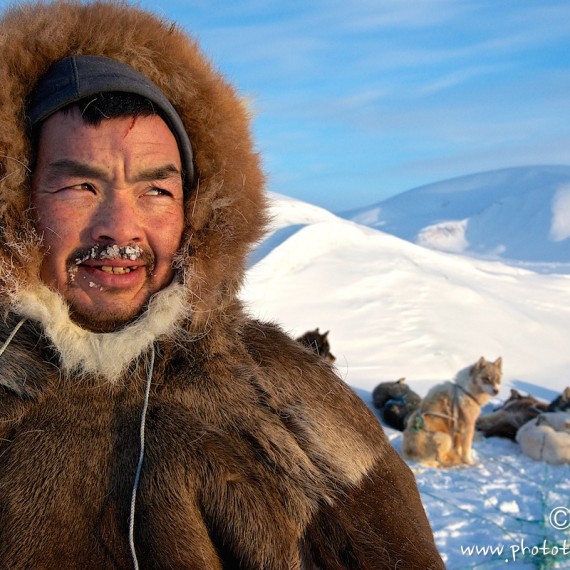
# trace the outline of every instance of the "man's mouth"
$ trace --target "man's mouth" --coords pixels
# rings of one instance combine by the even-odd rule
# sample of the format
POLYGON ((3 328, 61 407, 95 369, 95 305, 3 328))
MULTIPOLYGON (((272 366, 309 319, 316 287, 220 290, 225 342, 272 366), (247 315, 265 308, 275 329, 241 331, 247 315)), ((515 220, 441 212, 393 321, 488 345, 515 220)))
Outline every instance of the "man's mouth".
POLYGON ((83 279, 101 280, 109 286, 127 286, 133 279, 134 275, 122 285, 117 280, 106 282, 114 276, 126 276, 142 269, 151 274, 154 267, 154 257, 143 250, 137 245, 131 245, 120 247, 116 245, 96 245, 91 247, 75 250, 68 260, 68 272, 70 282, 75 283, 80 269, 87 272, 83 279))

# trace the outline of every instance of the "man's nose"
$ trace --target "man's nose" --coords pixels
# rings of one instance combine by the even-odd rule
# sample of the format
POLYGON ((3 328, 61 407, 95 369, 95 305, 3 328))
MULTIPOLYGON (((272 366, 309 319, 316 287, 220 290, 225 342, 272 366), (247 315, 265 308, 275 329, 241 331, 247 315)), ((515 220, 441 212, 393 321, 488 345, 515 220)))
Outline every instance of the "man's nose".
POLYGON ((99 205, 94 216, 91 228, 91 238, 98 243, 111 243, 120 245, 141 242, 143 238, 142 227, 140 223, 140 216, 131 198, 118 195, 113 195, 104 199, 99 205))

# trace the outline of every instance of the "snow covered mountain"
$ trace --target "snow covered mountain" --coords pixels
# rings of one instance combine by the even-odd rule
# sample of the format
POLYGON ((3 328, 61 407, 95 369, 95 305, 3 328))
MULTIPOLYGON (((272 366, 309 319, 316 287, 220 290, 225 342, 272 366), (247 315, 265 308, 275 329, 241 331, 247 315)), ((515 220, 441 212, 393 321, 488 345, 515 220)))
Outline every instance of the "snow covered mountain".
POLYGON ((341 216, 427 247, 440 250, 534 264, 570 264, 570 166, 536 166, 504 169, 461 177, 413 189, 368 207, 344 213, 341 216))
MULTIPOLYGON (((413 191, 391 200, 393 207, 377 206, 352 215, 363 223, 340 218, 321 208, 282 196, 272 195, 273 224, 270 232, 251 257, 243 297, 253 315, 278 322, 295 337, 312 328, 330 329, 329 338, 339 374, 371 406, 371 391, 378 383, 405 377, 412 388, 423 396, 433 384, 452 378, 456 372, 483 356, 492 359, 502 355, 504 363, 503 389, 491 407, 506 399, 512 387, 549 401, 570 383, 568 339, 570 328, 570 276, 566 270, 570 260, 567 233, 570 215, 563 181, 570 180, 570 169, 552 169, 549 187, 532 183, 533 177, 544 182, 546 169, 480 175, 459 185, 444 182, 422 191, 413 191), (463 247, 445 247, 462 253, 438 251, 433 240, 426 247, 413 243, 421 230, 442 221, 464 222, 463 247), (475 249, 472 229, 495 215, 484 246, 474 253, 488 253, 500 242, 511 257, 518 250, 519 260, 548 262, 533 269, 470 255, 475 249), (518 174, 518 194, 505 191, 514 174, 518 174), (509 212, 510 226, 499 224, 500 212, 509 212), (374 228, 376 224, 392 233, 405 231, 407 240, 374 228), (531 224, 531 214, 539 212, 537 224, 531 224), (535 243, 540 228, 542 249, 535 243), (522 224, 516 229, 515 216, 522 224)), ((555 508, 570 509, 570 465, 556 467, 529 459, 511 441, 494 438, 475 442, 476 467, 438 470, 411 464, 441 553, 449 570, 499 568, 508 562, 508 569, 570 568, 570 542, 567 529, 554 529, 548 518, 555 508)), ((401 433, 385 429, 395 449, 401 450, 401 433)))

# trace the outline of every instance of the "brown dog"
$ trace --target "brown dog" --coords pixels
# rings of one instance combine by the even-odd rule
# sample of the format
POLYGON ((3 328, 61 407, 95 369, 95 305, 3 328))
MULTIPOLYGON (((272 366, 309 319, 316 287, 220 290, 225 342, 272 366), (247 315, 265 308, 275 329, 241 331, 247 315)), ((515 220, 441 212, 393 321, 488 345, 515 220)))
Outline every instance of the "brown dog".
POLYGON ((502 373, 502 358, 498 358, 495 362, 488 361, 482 356, 475 364, 461 371, 456 375, 455 382, 450 381, 434 386, 423 400, 420 408, 410 416, 403 434, 403 454, 406 459, 417 461, 427 466, 444 467, 461 464, 473 464, 471 450, 476 420, 480 413, 481 406, 498 394, 502 373))
POLYGON ((511 395, 502 406, 490 413, 479 417, 476 422, 476 429, 481 432, 486 437, 502 437, 514 440, 518 429, 523 425, 534 418, 547 409, 548 404, 537 399, 530 395, 524 395, 514 389, 511 389, 511 395))

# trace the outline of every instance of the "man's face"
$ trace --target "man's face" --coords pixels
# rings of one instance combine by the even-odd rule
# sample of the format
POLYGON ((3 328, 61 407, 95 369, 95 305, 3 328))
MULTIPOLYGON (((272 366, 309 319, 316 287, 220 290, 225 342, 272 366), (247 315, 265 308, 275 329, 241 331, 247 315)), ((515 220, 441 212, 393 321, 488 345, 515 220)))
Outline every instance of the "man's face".
POLYGON ((159 116, 117 118, 103 121, 97 126, 85 125, 77 108, 67 113, 58 112, 47 119, 42 127, 39 141, 37 165, 32 177, 32 200, 38 228, 43 234, 45 252, 40 272, 41 278, 49 287, 60 292, 70 305, 73 319, 81 325, 95 331, 109 331, 137 316, 152 294, 167 286, 173 278, 172 259, 180 244, 184 223, 181 160, 175 137, 159 116))

